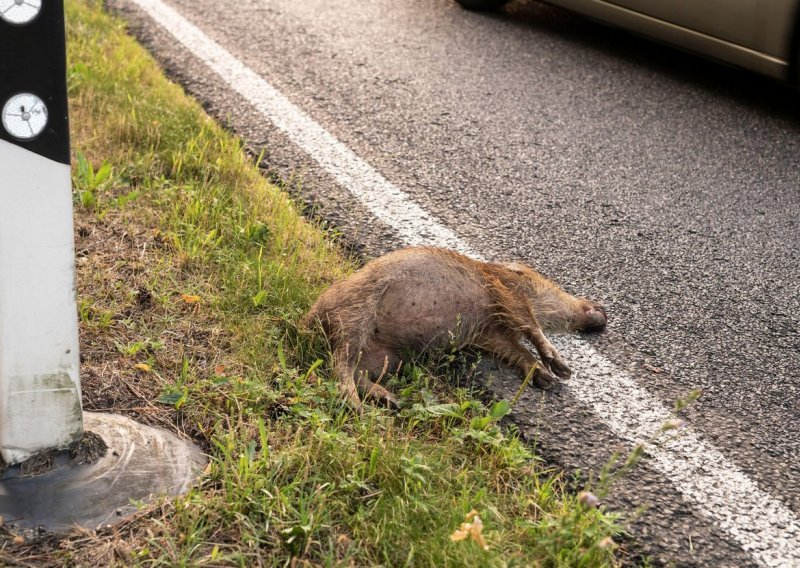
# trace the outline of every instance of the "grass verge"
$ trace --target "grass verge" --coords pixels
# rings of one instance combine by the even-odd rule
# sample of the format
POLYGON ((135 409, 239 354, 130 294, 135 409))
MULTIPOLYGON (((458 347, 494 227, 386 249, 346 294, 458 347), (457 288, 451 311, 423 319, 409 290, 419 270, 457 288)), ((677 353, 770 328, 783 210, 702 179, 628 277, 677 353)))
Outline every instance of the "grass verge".
POLYGON ((111 529, 21 539, 10 526, 0 527, 0 562, 38 565, 260 565, 597 566, 617 564, 613 537, 621 533, 614 516, 567 491, 562 476, 543 467, 513 431, 498 425, 509 404, 483 405, 473 392, 441 378, 458 373, 457 354, 408 365, 397 382, 409 404, 400 414, 373 407, 356 416, 339 401, 329 376, 325 343, 297 329, 296 321, 330 282, 354 269, 328 236, 303 219, 286 195, 264 180, 246 157, 239 140, 222 130, 177 86, 168 82, 150 56, 125 34, 123 25, 103 12, 99 1, 67 0, 67 16, 79 303, 85 409, 117 412, 191 436, 212 458, 197 487, 186 496, 145 506, 135 518, 111 529))

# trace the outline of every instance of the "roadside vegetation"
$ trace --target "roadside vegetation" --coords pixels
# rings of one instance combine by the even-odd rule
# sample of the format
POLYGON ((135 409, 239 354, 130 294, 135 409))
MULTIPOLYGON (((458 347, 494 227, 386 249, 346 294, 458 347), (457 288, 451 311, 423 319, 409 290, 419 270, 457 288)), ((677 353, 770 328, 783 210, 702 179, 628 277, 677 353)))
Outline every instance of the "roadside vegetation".
MULTIPOLYGON (((113 528, 25 539, 0 522, 0 563, 30 565, 257 566, 261 565, 586 566, 618 565, 620 528, 614 515, 597 506, 593 495, 567 490, 572 481, 543 465, 510 426, 500 424, 510 407, 505 400, 486 405, 463 377, 470 375, 471 362, 455 352, 408 364, 392 386, 405 401, 399 413, 367 404, 363 414, 356 414, 340 400, 330 374, 325 340, 297 328, 298 320, 324 288, 353 269, 357 262, 344 256, 333 234, 305 220, 288 197, 261 176, 239 141, 206 116, 200 106, 164 78, 154 61, 96 1, 67 0, 68 56, 84 409, 116 412, 190 436, 211 456, 208 466, 189 495, 144 506, 135 517, 113 528)), ((602 497, 603 483, 593 490, 602 497)))

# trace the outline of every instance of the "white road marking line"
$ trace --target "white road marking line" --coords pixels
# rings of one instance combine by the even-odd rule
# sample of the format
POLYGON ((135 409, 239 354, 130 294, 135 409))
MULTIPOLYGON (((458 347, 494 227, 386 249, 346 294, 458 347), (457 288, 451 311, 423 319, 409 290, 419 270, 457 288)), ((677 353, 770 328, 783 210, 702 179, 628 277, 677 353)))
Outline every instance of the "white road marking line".
POLYGON ((351 192, 372 215, 396 230, 407 244, 416 245, 436 243, 477 256, 472 250, 449 229, 439 223, 428 213, 411 200, 407 194, 384 179, 374 168, 364 161, 253 71, 173 10, 161 2, 136 2, 214 71, 231 87, 248 101, 310 156, 344 188, 351 192), (173 21, 179 27, 172 30, 173 21))
MULTIPOLYGON (((764 491, 737 466, 731 462, 713 445, 702 440, 699 434, 691 430, 687 430, 666 438, 660 446, 648 446, 648 452, 652 457, 646 464, 660 471, 686 500, 697 504, 700 512, 729 534, 764 567, 800 567, 800 520, 787 506, 764 491)), ((674 415, 659 400, 637 385, 631 376, 619 369, 586 343, 566 337, 556 337, 553 342, 573 369, 573 376, 566 384, 571 394, 592 409, 618 436, 635 444, 648 440, 674 415)))
MULTIPOLYGON (((395 229, 408 245, 426 244, 453 248, 476 258, 481 258, 467 244, 413 201, 410 196, 391 183, 262 78, 173 9, 159 0, 128 0, 138 6, 214 72, 233 90, 241 95, 358 199, 374 216, 395 229)), ((697 434, 688 430, 659 448, 650 448, 653 459, 647 463, 661 471, 684 497, 697 505, 697 510, 726 531, 763 566, 774 567, 800 566, 800 519, 783 503, 762 490, 739 468, 697 434)), ((601 420, 620 437, 633 443, 645 442, 673 415, 657 398, 638 386, 628 374, 617 368, 588 344, 574 339, 557 338, 558 345, 573 367, 573 377, 566 385, 575 398, 592 408, 601 420)))

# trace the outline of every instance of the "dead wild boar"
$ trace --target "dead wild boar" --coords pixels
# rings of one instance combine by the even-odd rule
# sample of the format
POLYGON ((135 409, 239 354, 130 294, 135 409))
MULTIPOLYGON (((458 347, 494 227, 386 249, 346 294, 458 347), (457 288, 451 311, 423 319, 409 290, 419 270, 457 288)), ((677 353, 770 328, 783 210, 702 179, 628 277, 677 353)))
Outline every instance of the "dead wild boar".
POLYGON ((361 403, 357 390, 388 404, 397 405, 394 395, 376 382, 388 372, 396 371, 401 363, 401 354, 409 350, 419 352, 455 344, 458 348, 476 347, 519 369, 526 377, 530 372, 536 385, 546 389, 558 383, 556 377, 568 378, 572 372, 545 336, 544 331, 589 331, 602 329, 606 324, 606 312, 599 303, 572 296, 529 267, 521 264, 481 262, 449 250, 430 247, 402 249, 373 260, 346 279, 335 284, 319 297, 304 321, 307 327, 321 326, 332 346, 334 371, 342 394, 358 409, 361 403), (542 365, 520 342, 524 337, 538 350, 542 365))

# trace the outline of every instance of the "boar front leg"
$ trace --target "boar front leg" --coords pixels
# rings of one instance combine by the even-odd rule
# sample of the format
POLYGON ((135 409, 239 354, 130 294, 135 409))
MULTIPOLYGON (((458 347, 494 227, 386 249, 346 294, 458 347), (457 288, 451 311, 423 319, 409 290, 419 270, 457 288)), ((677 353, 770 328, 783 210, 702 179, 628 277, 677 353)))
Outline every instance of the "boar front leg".
POLYGON ((509 293, 503 290, 494 292, 501 298, 498 304, 505 308, 495 314, 501 326, 505 328, 502 332, 516 334, 523 334, 525 338, 529 340, 536 349, 540 356, 542 361, 549 371, 565 380, 571 376, 571 371, 563 359, 546 337, 528 301, 522 295, 509 293))
POLYGON ((555 348, 546 337, 539 325, 527 326, 524 331, 526 338, 533 344, 540 356, 543 362, 554 374, 563 379, 568 379, 571 375, 570 369, 555 348))
POLYGON ((529 374, 533 373, 534 384, 540 388, 547 390, 551 389, 559 383, 556 377, 543 365, 538 362, 531 352, 520 343, 521 335, 517 334, 510 336, 508 330, 495 330, 483 335, 477 345, 481 349, 497 357, 503 361, 521 370, 526 378, 529 374))

